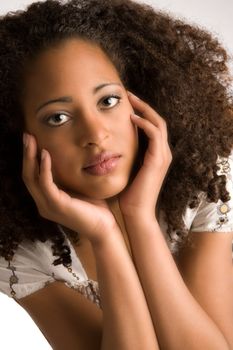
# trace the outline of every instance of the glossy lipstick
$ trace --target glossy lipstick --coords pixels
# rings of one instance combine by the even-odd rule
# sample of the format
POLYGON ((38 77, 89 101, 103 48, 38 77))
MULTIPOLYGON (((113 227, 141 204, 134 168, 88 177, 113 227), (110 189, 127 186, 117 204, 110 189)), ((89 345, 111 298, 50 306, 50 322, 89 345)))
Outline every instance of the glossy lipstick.
POLYGON ((107 152, 104 152, 92 158, 84 167, 84 171, 92 175, 100 176, 102 175, 106 175, 111 172, 117 167, 119 160, 121 156, 119 154, 115 154, 107 152))

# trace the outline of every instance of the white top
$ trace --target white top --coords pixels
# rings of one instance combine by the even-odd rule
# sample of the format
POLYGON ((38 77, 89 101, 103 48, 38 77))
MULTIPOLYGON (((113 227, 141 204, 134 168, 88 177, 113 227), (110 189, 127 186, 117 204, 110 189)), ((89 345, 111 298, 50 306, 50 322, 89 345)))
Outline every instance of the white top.
MULTIPOLYGON (((100 307, 101 307, 98 287, 98 283, 89 279, 68 237, 66 236, 65 242, 71 249, 72 266, 69 269, 61 265, 54 266, 52 263, 55 258, 52 253, 52 242, 49 240, 44 243, 39 241, 33 242, 24 242, 20 244, 10 264, 2 257, 0 257, 0 291, 7 295, 16 299, 22 298, 38 290, 55 281, 62 281, 68 287, 75 289, 100 307)), ((206 194, 200 193, 201 202, 197 208, 193 209, 187 208, 186 212, 183 218, 186 226, 190 231, 197 232, 202 232, 206 231, 213 232, 233 232, 233 151, 228 159, 219 158, 218 163, 220 169, 219 174, 225 174, 227 177, 227 189, 231 196, 231 200, 225 203, 219 201, 216 203, 210 203, 206 201, 206 194)), ((166 238, 166 225, 160 218, 160 224, 163 232, 166 238)), ((175 251, 173 246, 170 246, 171 252, 175 251)))

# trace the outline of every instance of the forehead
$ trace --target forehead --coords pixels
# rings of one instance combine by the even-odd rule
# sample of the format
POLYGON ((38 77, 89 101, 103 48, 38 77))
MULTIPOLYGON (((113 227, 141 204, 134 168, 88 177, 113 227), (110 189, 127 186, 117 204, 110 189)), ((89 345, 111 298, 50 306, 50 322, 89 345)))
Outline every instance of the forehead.
POLYGON ((45 93, 55 90, 59 94, 59 90, 77 88, 80 86, 90 88, 97 84, 114 80, 115 81, 120 81, 119 75, 115 67, 109 58, 99 46, 90 42, 79 39, 70 39, 46 50, 38 55, 28 66, 25 73, 25 95, 28 96, 32 94, 41 99, 45 93))
POLYGON ((54 75, 58 77, 62 75, 64 77, 68 72, 77 73, 81 76, 87 74, 94 74, 99 73, 99 75, 107 73, 105 74, 119 75, 114 65, 104 51, 97 45, 93 43, 79 39, 68 39, 70 40, 63 41, 55 46, 49 48, 38 55, 33 61, 29 63, 25 73, 25 78, 27 81, 30 77, 35 76, 43 78, 54 78, 54 75))

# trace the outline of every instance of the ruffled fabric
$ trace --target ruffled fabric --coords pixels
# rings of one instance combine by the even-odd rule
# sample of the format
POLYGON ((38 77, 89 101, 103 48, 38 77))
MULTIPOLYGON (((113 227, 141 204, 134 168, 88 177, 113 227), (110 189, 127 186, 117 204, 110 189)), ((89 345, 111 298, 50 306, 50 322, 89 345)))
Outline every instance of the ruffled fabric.
MULTIPOLYGON (((183 217, 184 224, 188 231, 193 232, 200 233, 204 232, 221 233, 229 233, 233 232, 233 150, 228 158, 218 157, 217 164, 220 168, 218 172, 219 175, 225 175, 227 180, 226 187, 230 195, 230 200, 227 202, 222 202, 220 199, 217 203, 209 202, 208 203, 206 194, 201 192, 199 195, 200 201, 198 207, 193 209, 187 208, 183 217)), ((177 237, 175 230, 171 236, 174 240, 174 242, 171 242, 167 234, 167 225, 165 221, 162 213, 160 213, 160 217, 159 222, 170 249, 172 253, 176 253, 178 249, 177 243, 175 241, 177 237)), ((232 255, 233 253, 233 245, 232 247, 232 255)))
POLYGON ((62 265, 53 266, 54 257, 51 249, 52 241, 40 242, 24 242, 20 244, 11 262, 7 262, 4 258, 0 257, 0 291, 5 294, 17 300, 27 296, 43 288, 47 285, 55 281, 62 281, 66 286, 76 290, 94 303, 99 307, 101 307, 98 283, 89 279, 70 241, 66 238, 66 244, 70 247, 71 251, 72 265, 67 268, 62 265))

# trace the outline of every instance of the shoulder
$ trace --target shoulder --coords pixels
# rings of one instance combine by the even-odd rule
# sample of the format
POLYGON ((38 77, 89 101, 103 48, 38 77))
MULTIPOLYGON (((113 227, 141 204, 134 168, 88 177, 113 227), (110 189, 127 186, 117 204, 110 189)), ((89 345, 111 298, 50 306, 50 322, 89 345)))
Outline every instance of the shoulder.
POLYGON ((18 302, 30 315, 42 332, 48 341, 54 349, 77 349, 96 350, 100 348, 102 333, 102 310, 79 293, 77 293, 75 289, 69 288, 63 283, 59 281, 55 281, 44 288, 19 300, 18 302))
MULTIPOLYGON (((17 265, 15 273, 17 274, 20 283, 22 270, 29 274, 34 281, 28 284, 33 285, 36 283, 34 272, 39 273, 39 277, 42 281, 41 286, 35 286, 34 290, 29 289, 27 293, 22 294, 17 293, 17 301, 29 314, 43 333, 52 347, 59 349, 69 348, 74 350, 78 347, 89 350, 99 349, 102 335, 102 312, 100 306, 100 302, 97 282, 89 281, 79 259, 76 255, 68 238, 65 243, 69 245, 71 249, 72 265, 67 268, 62 265, 53 266, 52 264, 54 257, 51 250, 51 242, 37 244, 33 248, 24 244, 21 247, 24 251, 19 250, 15 258, 14 263, 20 260, 22 265, 17 265), (32 262, 27 267, 25 258, 28 258, 27 263, 32 262)), ((17 285, 14 285, 16 291, 17 285)), ((17 291, 19 293, 20 287, 17 291)))
POLYGON ((217 164, 219 168, 218 175, 226 175, 226 188, 230 196, 230 200, 227 202, 223 202, 220 200, 217 202, 209 202, 206 198, 206 194, 200 192, 200 202, 198 207, 194 209, 187 208, 185 214, 183 218, 186 226, 190 231, 195 232, 201 232, 205 231, 210 232, 233 232, 233 150, 228 158, 218 157, 217 164))
POLYGON ((3 257, 0 257, 0 291, 11 297, 18 298, 24 297, 24 296, 34 292, 55 280, 49 270, 49 266, 52 261, 52 255, 49 242, 41 243, 43 242, 31 242, 27 241, 20 244, 17 249, 11 262, 7 262, 3 257))
POLYGON ((66 238, 65 243, 71 248, 71 256, 72 262, 71 266, 66 267, 61 264, 56 266, 52 265, 55 259, 52 248, 52 242, 49 240, 45 242, 36 241, 34 242, 24 241, 19 245, 11 262, 7 262, 3 257, 0 257, 0 291, 9 296, 18 300, 35 292, 43 288, 52 282, 57 281, 61 281, 69 287, 75 289, 86 297, 97 303, 98 290, 98 286, 96 282, 88 280, 88 278, 84 269, 69 240, 66 238))
MULTIPOLYGON (((229 237, 225 239, 227 240, 231 246, 231 234, 233 231, 233 150, 228 158, 218 157, 217 162, 219 168, 218 175, 226 175, 226 189, 229 191, 230 199, 227 203, 220 200, 217 202, 209 202, 206 197, 206 194, 202 192, 199 193, 199 197, 200 201, 198 207, 192 209, 187 207, 183 215, 183 220, 185 227, 189 232, 189 236, 195 236, 196 240, 204 232, 213 233, 205 236, 207 240, 212 238, 214 234, 220 233, 224 236, 228 235, 229 237)), ((179 249, 176 241, 177 237, 175 230, 171 233, 175 240, 175 242, 171 242, 167 234, 167 224, 163 212, 160 212, 159 221, 162 231, 167 241, 168 246, 173 254, 177 254, 179 249)))

